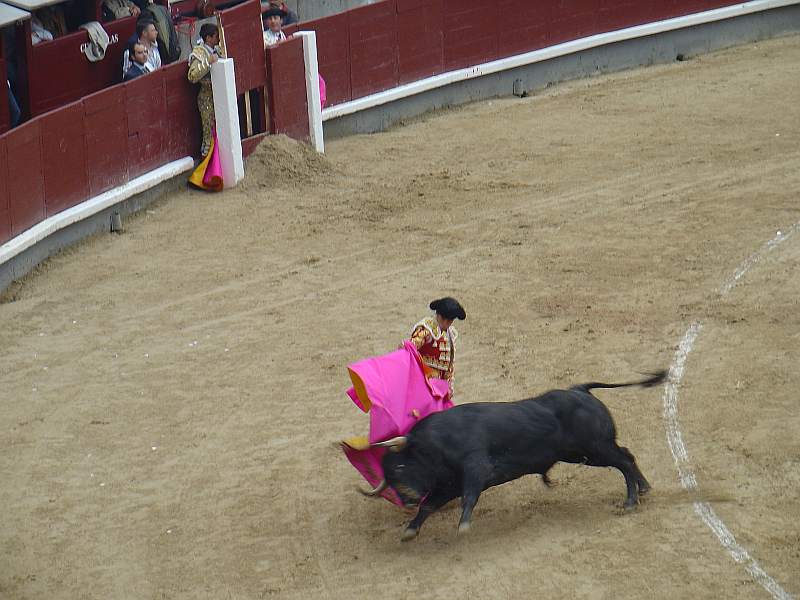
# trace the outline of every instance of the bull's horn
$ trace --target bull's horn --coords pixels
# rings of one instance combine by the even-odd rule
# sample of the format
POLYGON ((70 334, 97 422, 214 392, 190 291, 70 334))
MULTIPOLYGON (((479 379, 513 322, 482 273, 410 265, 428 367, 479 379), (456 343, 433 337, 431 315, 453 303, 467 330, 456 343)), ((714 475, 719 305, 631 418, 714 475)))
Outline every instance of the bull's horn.
POLYGON ((386 479, 383 479, 378 485, 378 486, 373 489, 369 491, 365 491, 359 488, 359 492, 366 496, 373 497, 378 495, 385 490, 388 486, 386 479))
POLYGON ((385 447, 392 451, 397 452, 401 450, 406 446, 407 442, 407 437, 403 436, 399 436, 382 442, 374 443, 372 446, 385 447))

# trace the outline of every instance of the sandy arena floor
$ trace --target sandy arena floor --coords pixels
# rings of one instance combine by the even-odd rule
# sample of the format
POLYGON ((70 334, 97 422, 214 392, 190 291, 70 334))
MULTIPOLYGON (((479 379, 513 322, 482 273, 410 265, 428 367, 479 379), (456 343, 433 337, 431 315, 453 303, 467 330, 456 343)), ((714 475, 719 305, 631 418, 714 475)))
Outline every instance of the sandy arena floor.
POLYGON ((0 309, 0 473, 0 597, 9 599, 494 598, 634 599, 647 598, 770 598, 694 513, 694 501, 709 502, 739 543, 786 592, 800 596, 800 369, 800 203, 800 37, 789 37, 667 65, 559 85, 527 99, 503 99, 434 114, 383 134, 330 141, 325 159, 284 138, 271 138, 256 152, 243 187, 217 196, 181 191, 127 222, 124 235, 100 235, 54 258, 5 294, 0 309), (655 491, 632 515, 621 515, 624 484, 618 471, 559 465, 552 491, 528 477, 483 494, 469 536, 456 536, 457 508, 432 516, 414 543, 398 542, 406 516, 390 504, 357 495, 358 477, 335 446, 336 440, 366 431, 367 419, 345 397, 347 363, 394 349, 433 298, 447 293, 460 298, 468 313, 459 346, 456 402, 512 400, 590 380, 623 381, 672 364, 681 338, 693 322, 703 323, 679 388, 679 425, 699 487, 695 495, 681 487, 665 433, 663 389, 599 390, 655 491), (727 295, 719 292, 743 264, 750 268, 727 295), (765 244, 780 232, 793 234, 771 249, 765 244))

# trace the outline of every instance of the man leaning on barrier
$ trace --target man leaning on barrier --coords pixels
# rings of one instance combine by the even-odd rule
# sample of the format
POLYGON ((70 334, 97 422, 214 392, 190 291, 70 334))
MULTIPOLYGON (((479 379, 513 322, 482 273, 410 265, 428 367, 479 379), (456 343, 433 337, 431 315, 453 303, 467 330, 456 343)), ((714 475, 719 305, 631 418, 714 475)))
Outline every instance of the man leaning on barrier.
POLYGON ((189 59, 188 80, 193 83, 198 83, 200 87, 197 101, 202 123, 202 136, 201 155, 206 156, 211 146, 212 132, 215 120, 210 66, 219 60, 220 50, 218 46, 220 40, 218 26, 209 23, 202 25, 199 33, 200 41, 193 49, 189 59))

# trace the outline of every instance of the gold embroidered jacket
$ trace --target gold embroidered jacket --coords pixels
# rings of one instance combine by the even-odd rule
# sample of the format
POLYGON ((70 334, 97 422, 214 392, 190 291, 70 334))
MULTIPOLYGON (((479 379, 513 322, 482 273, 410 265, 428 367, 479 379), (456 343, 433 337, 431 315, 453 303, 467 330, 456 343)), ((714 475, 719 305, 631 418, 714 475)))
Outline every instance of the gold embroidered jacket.
POLYGON ((415 325, 410 338, 420 353, 428 377, 436 377, 452 382, 454 373, 454 341, 458 337, 458 333, 452 325, 447 331, 442 331, 435 319, 432 315, 423 319, 415 325))

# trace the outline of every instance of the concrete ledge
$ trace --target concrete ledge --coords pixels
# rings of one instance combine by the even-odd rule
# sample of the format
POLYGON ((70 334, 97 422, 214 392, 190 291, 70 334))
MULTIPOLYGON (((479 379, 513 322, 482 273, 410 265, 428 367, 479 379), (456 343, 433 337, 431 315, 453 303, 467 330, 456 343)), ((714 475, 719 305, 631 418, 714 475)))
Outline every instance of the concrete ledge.
POLYGON ((186 185, 186 173, 194 167, 194 160, 190 157, 185 157, 154 170, 125 184, 48 218, 0 246, 0 291, 6 289, 10 283, 28 273, 40 263, 60 250, 96 233, 110 231, 112 213, 119 213, 123 218, 140 210, 166 194, 186 185))
POLYGON ((552 83, 659 63, 673 62, 678 54, 689 56, 800 31, 800 0, 756 0, 751 2, 688 16, 592 36, 536 51, 442 74, 323 110, 325 137, 335 138, 355 133, 370 133, 383 130, 400 121, 433 110, 489 98, 511 95, 515 80, 521 80, 522 89, 529 91, 541 89, 552 83))

